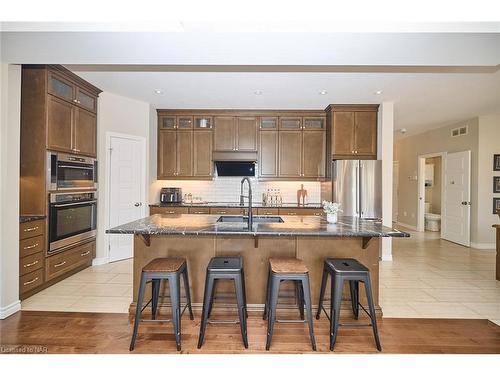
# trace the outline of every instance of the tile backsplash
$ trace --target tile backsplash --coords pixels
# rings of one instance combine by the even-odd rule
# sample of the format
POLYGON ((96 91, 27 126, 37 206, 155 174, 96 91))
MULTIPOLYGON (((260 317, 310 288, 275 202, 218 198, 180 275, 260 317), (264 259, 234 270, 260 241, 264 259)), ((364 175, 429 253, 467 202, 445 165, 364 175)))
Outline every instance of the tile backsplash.
MULTIPOLYGON (((241 177, 215 177, 212 181, 192 180, 156 180, 152 185, 150 191, 150 203, 155 203, 159 202, 159 194, 162 187, 181 187, 183 195, 191 193, 193 198, 198 197, 203 201, 218 202, 239 202, 241 177)), ((279 189, 284 203, 297 203, 297 192, 303 184, 308 193, 308 198, 307 203, 321 203, 321 182, 283 181, 260 181, 256 178, 251 178, 252 192, 254 202, 262 202, 262 194, 267 192, 267 189, 279 189)), ((247 186, 245 183, 244 193, 247 194, 247 186)))

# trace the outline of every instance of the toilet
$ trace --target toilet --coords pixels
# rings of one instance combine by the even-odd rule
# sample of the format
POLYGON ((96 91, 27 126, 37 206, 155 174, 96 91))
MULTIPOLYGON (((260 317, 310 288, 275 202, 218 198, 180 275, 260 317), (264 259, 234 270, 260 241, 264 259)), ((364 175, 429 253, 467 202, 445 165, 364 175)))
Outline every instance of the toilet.
POLYGON ((425 202, 425 215, 424 213, 425 221, 425 230, 430 231, 436 232, 440 231, 440 227, 441 215, 439 214, 430 213, 430 204, 429 202, 425 202))

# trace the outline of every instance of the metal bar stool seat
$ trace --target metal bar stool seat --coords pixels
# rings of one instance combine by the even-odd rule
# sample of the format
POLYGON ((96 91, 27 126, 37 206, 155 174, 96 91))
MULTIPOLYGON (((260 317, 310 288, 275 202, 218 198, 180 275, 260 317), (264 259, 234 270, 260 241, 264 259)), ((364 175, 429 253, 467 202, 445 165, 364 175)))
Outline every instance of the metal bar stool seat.
POLYGON ((156 258, 143 267, 141 274, 134 325, 133 333, 130 346, 130 351, 134 350, 139 324, 141 321, 146 322, 173 322, 177 350, 181 351, 181 317, 186 309, 188 308, 191 321, 194 320, 191 303, 188 272, 185 258, 156 258), (163 299, 166 296, 159 296, 161 280, 168 280, 172 310, 172 319, 156 320, 159 297, 163 299), (182 274, 187 302, 181 313, 180 303, 180 278, 182 274), (152 298, 143 306, 142 306, 147 282, 152 284, 152 298), (152 319, 141 319, 142 312, 151 303, 152 319))
POLYGON ((374 336, 378 352, 382 350, 379 337, 377 325, 371 285, 369 269, 357 260, 350 258, 327 258, 324 263, 318 310, 316 315, 316 319, 320 318, 321 311, 324 311, 327 317, 330 321, 330 350, 333 351, 336 340, 339 326, 343 325, 356 326, 372 326, 374 336), (351 300, 351 306, 354 317, 357 320, 359 316, 359 306, 367 314, 371 322, 370 324, 345 323, 339 324, 343 286, 345 281, 349 281, 349 285, 351 300), (324 298, 327 280, 329 275, 331 276, 331 303, 330 314, 327 313, 323 307, 324 298), (359 301, 359 282, 364 283, 369 312, 359 301))
POLYGON ((270 349, 274 325, 275 322, 282 323, 308 323, 310 338, 313 350, 316 351, 316 344, 314 335, 313 324, 311 299, 309 277, 309 272, 304 262, 295 258, 269 258, 269 275, 268 279, 266 301, 264 311, 263 319, 267 319, 267 331, 266 350, 270 349), (276 312, 280 285, 282 281, 294 281, 297 287, 300 316, 301 320, 285 320, 276 318, 277 314, 276 312), (304 304, 307 315, 307 319, 304 319, 304 304))
POLYGON ((245 278, 244 274, 243 261, 240 256, 226 257, 212 257, 207 266, 204 294, 202 315, 200 329, 198 344, 198 350, 202 347, 204 341, 207 324, 239 323, 244 346, 246 348, 248 348, 247 328, 247 319, 248 315, 247 310, 246 297, 245 278), (235 321, 223 320, 209 320, 211 314, 214 302, 216 285, 217 281, 223 279, 234 280, 238 311, 239 320, 235 321))

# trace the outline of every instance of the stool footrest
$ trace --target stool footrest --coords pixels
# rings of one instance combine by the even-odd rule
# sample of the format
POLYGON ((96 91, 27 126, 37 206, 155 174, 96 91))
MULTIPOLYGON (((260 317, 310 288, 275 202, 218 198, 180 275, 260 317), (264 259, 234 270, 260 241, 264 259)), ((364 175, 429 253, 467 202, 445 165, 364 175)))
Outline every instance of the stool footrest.
POLYGON ((303 319, 303 320, 298 319, 300 320, 286 319, 287 320, 280 319, 276 319, 275 322, 280 323, 307 323, 307 320, 303 319))
POLYGON ((210 319, 206 321, 208 322, 206 323, 211 324, 238 324, 241 322, 238 320, 210 320, 210 319))
POLYGON ((172 319, 141 319, 141 323, 142 322, 152 323, 150 322, 158 323, 171 323, 172 321, 172 319))

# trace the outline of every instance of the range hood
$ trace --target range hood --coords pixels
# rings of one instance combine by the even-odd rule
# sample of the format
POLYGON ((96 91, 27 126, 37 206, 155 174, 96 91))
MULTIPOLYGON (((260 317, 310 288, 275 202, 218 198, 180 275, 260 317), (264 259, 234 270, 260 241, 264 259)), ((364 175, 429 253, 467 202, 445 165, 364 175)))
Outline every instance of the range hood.
POLYGON ((212 155, 212 159, 217 162, 218 161, 238 161, 257 162, 257 151, 214 151, 212 155))
POLYGON ((219 177, 236 177, 251 176, 255 176, 255 161, 215 161, 216 170, 219 177))

